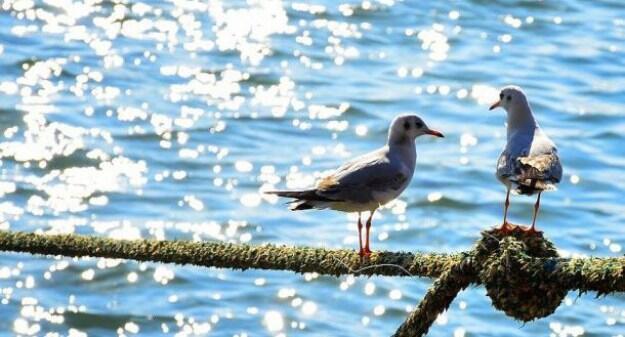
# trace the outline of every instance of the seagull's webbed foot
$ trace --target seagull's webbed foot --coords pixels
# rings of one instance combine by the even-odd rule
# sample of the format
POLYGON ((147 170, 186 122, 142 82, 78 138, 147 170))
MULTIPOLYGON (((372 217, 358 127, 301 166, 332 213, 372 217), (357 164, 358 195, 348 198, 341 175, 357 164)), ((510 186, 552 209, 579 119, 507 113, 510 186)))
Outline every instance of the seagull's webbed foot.
POLYGON ((366 247, 363 249, 363 253, 364 257, 369 258, 371 256, 372 252, 369 248, 370 247, 366 247))
POLYGON ((361 264, 365 262, 366 261, 368 261, 371 254, 370 250, 369 252, 367 251, 364 248, 360 250, 358 254, 360 259, 360 262, 361 264))
POLYGON ((535 226, 530 226, 526 227, 524 226, 520 226, 518 227, 522 230, 521 231, 528 235, 542 235, 543 232, 538 230, 536 230, 535 226))
POLYGON ((495 229, 503 234, 508 234, 515 230, 518 226, 517 226, 506 221, 502 223, 503 224, 499 227, 495 229))
POLYGON ((494 229, 499 232, 503 235, 509 235, 515 233, 522 233, 525 235, 542 235, 543 232, 535 229, 535 227, 531 226, 526 226, 514 224, 507 222, 494 229))

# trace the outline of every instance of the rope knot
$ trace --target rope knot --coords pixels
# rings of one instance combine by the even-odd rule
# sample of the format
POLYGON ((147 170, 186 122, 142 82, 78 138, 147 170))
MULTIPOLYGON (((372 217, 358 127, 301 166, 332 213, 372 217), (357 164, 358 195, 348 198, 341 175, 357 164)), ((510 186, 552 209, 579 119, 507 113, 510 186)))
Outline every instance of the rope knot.
POLYGON ((535 258, 554 258, 558 256, 554 245, 540 234, 531 234, 521 231, 518 227, 510 233, 505 234, 496 229, 483 232, 482 237, 476 247, 476 255, 479 267, 478 276, 481 282, 485 287, 494 307, 505 312, 507 315, 523 321, 528 321, 547 316, 555 311, 568 292, 549 276, 551 269, 546 261, 535 258))

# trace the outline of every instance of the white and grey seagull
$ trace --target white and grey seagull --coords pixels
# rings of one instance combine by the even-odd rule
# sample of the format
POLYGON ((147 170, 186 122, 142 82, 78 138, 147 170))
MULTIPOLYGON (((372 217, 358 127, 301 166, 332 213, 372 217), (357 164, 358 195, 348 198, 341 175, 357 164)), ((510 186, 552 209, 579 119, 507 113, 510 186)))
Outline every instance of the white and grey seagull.
POLYGON ((347 212, 358 212, 359 253, 361 257, 369 256, 371 252, 369 245, 369 233, 374 212, 381 206, 398 197, 409 184, 414 174, 416 159, 415 139, 422 135, 427 134, 443 138, 443 133, 428 128, 421 118, 415 115, 400 115, 393 120, 390 126, 386 145, 376 150, 355 158, 341 166, 332 173, 318 181, 316 187, 311 189, 290 191, 270 191, 265 193, 296 199, 290 202, 290 210, 323 209, 329 209, 347 212), (366 225, 366 240, 363 248, 361 213, 366 211, 370 212, 366 225))
POLYGON ((507 188, 507 192, 504 206, 504 219, 500 230, 508 231, 515 227, 507 222, 507 213, 510 202, 509 198, 511 189, 518 194, 529 195, 538 194, 534 209, 532 224, 526 231, 536 233, 535 225, 540 203, 541 192, 548 190, 555 190, 562 177, 562 168, 556 146, 543 131, 536 120, 525 94, 519 86, 506 86, 501 90, 498 101, 491 106, 490 110, 500 107, 504 108, 507 113, 507 143, 497 162, 496 176, 507 188))

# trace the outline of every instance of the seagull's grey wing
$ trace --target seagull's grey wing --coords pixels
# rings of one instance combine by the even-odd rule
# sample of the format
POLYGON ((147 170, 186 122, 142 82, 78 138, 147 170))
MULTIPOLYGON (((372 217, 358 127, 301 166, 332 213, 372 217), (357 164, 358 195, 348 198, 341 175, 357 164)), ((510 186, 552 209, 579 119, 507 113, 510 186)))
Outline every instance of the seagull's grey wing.
POLYGON ((528 143, 521 141, 514 144, 508 144, 507 148, 503 151, 499 158, 497 166, 497 177, 501 180, 509 180, 517 185, 516 191, 523 194, 531 194, 536 191, 554 189, 556 184, 561 180, 562 174, 562 169, 555 145, 542 131, 540 128, 537 128, 528 143))
POLYGON ((538 129, 534 136, 529 153, 524 156, 520 156, 516 158, 515 168, 516 174, 515 179, 518 184, 524 186, 537 190, 546 190, 555 189, 555 185, 561 181, 562 175, 562 168, 555 144, 539 129, 538 129))
POLYGON ((556 151, 551 153, 518 158, 520 173, 518 177, 521 180, 536 180, 554 184, 560 182, 562 175, 562 167, 556 151))
POLYGON ((511 156, 508 150, 503 150, 498 159, 497 164, 496 176, 501 180, 506 180, 515 175, 516 169, 514 165, 515 161, 511 159, 511 156))
POLYGON ((549 138, 539 127, 534 136, 529 153, 526 157, 519 157, 518 159, 522 173, 530 179, 542 180, 547 182, 556 183, 560 182, 562 175, 562 168, 555 144, 549 138))
POLYGON ((403 189, 409 178, 396 164, 391 162, 386 155, 385 148, 357 158, 343 165, 332 174, 326 177, 320 181, 317 187, 318 194, 327 198, 332 199, 362 203, 370 202, 374 200, 374 193, 385 192, 391 190, 397 191, 403 189))

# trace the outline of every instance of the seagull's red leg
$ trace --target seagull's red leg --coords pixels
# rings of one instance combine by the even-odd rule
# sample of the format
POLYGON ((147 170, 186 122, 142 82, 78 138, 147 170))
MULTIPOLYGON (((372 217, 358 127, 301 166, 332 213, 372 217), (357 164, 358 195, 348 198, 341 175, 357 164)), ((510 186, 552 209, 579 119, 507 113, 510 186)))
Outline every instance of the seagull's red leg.
POLYGON ((507 191, 506 199, 504 205, 504 217, 502 225, 499 228, 499 230, 504 232, 508 232, 510 229, 509 225, 507 221, 507 214, 510 203, 509 198, 510 192, 510 188, 508 188, 507 191))
POLYGON ((507 225, 507 214, 510 203, 509 198, 510 192, 510 188, 508 188, 504 208, 504 218, 503 223, 506 227, 507 225))
POLYGON ((361 236, 363 226, 361 220, 361 214, 359 211, 358 216, 358 232, 359 250, 359 254, 362 258, 364 255, 364 253, 362 241, 362 234, 361 236))
POLYGON ((375 211, 376 210, 374 210, 370 212, 370 215, 366 223, 366 240, 365 245, 364 252, 366 256, 370 256, 371 255, 371 251, 369 247, 369 245, 370 239, 369 241, 371 223, 373 215, 375 211))
POLYGON ((539 192, 538 195, 537 200, 534 206, 534 211, 532 225, 530 229, 527 231, 530 233, 536 233, 535 224, 536 220, 540 205, 541 192, 539 192))

